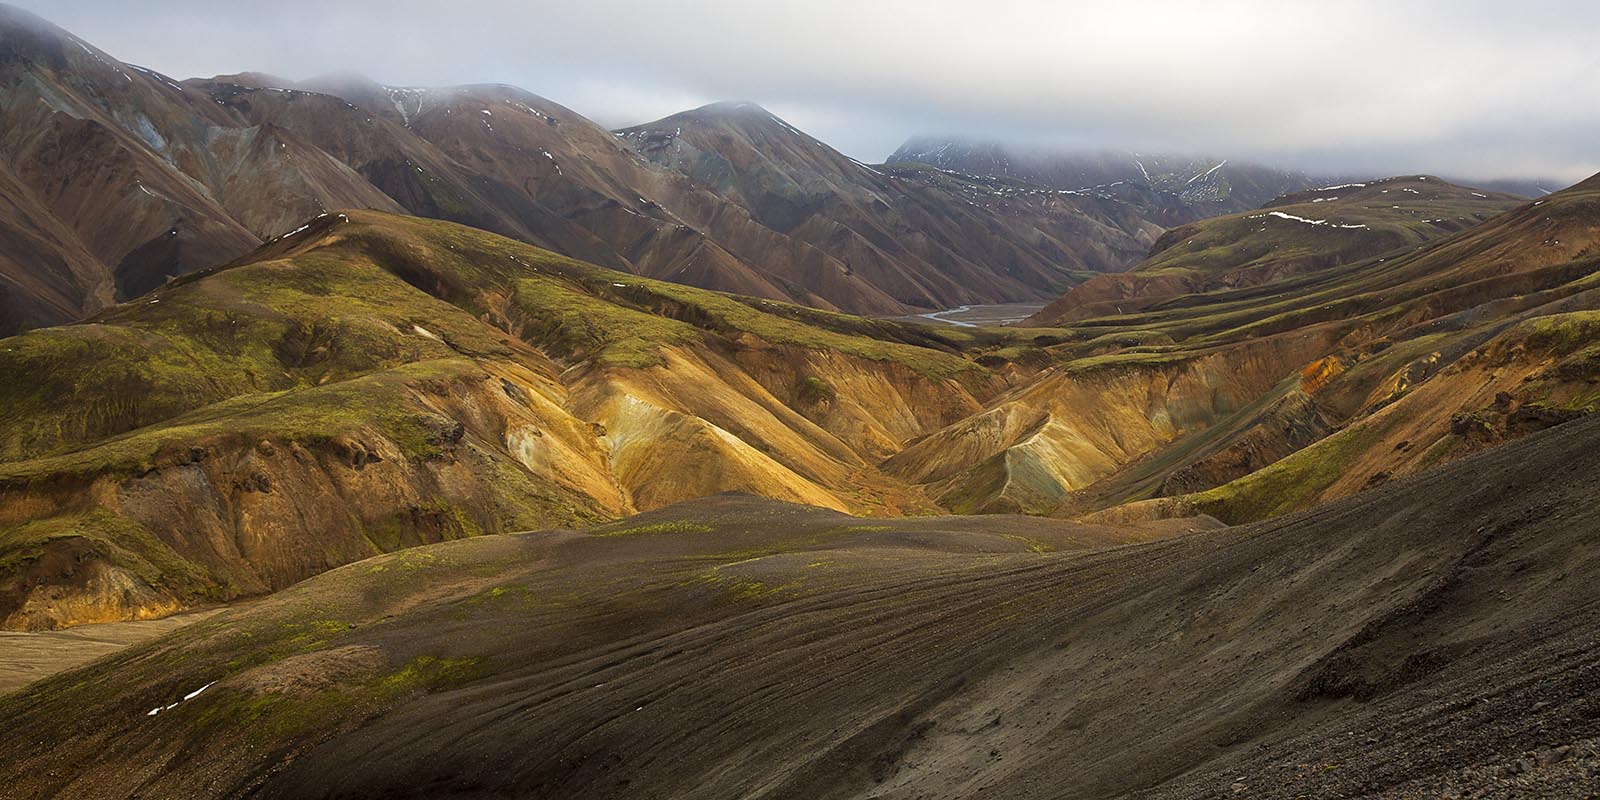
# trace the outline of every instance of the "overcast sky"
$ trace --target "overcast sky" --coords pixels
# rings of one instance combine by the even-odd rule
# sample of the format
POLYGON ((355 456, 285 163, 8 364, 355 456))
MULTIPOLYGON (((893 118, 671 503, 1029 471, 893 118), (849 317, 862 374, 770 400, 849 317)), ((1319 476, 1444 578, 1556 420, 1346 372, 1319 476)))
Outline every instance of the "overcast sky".
POLYGON ((1054 2, 1017 0, 816 0, 770 3, 759 0, 448 0, 274 0, 10 0, 57 23, 122 59, 182 78, 252 70, 301 79, 325 72, 355 70, 390 84, 510 83, 534 91, 614 128, 718 100, 754 100, 852 156, 878 162, 912 134, 954 134, 1083 147, 1205 154, 1294 166, 1332 174, 1428 172, 1468 178, 1547 177, 1571 182, 1600 171, 1600 4, 1589 0, 1436 0, 1054 2))

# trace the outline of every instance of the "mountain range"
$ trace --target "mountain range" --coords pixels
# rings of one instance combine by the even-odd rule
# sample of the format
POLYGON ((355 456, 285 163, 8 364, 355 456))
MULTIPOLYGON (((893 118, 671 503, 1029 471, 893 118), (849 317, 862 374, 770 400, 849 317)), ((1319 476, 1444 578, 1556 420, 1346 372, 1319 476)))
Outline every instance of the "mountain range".
MULTIPOLYGON (((256 73, 181 81, 125 63, 25 11, 0 9, 0 91, 4 91, 5 231, 0 330, 75 320, 180 275, 236 257, 327 209, 356 208, 409 213, 468 224, 608 267, 675 282, 854 313, 895 314, 975 303, 1048 300, 1087 276, 1137 263, 1164 226, 1216 212, 1204 192, 1183 198, 1064 191, 1005 175, 960 174, 934 165, 889 168, 861 165, 752 104, 718 104, 613 134, 575 112, 515 87, 492 85, 427 88, 390 87, 350 74, 296 82, 256 73)), ((1304 179, 1280 173, 1278 183, 1305 189, 1304 179)))
POLYGON ((717 103, 616 132, 513 86, 397 88, 348 74, 295 82, 255 72, 181 81, 124 63, 28 13, 0 6, 0 632, 19 655, 0 657, 0 728, 27 734, 0 738, 0 797, 1258 797, 1583 796, 1600 772, 1594 480, 1600 399, 1600 176, 1533 198, 1422 173, 1346 181, 1215 159, 1055 153, 940 139, 914 139, 883 164, 858 163, 753 103, 717 103), (1036 312, 1015 326, 947 325, 914 316, 931 308, 1028 301, 1036 312))

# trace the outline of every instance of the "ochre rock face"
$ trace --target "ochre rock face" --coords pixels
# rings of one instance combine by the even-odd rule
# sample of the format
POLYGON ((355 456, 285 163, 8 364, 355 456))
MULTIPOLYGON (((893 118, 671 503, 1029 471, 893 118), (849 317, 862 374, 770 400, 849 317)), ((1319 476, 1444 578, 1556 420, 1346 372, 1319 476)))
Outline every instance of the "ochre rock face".
POLYGON ((1023 511, 1046 514, 1067 500, 1069 493, 1089 486, 1124 466, 1185 436, 1205 429, 1240 410, 1283 379, 1286 370, 1328 347, 1327 334, 1286 336, 1248 342, 1207 355, 1161 363, 1110 363, 1078 370, 1060 369, 1013 393, 986 411, 933 434, 885 462, 885 471, 914 482, 936 484, 941 504, 962 512, 1023 511))
POLYGON ((719 294, 634 286, 708 328, 658 318, 656 334, 606 320, 647 318, 616 296, 623 276, 464 228, 379 215, 326 215, 242 264, 196 280, 179 282, 88 325, 45 330, 11 340, 0 357, 12 413, 30 415, 35 425, 6 430, 0 517, 21 567, 0 578, 0 618, 7 627, 41 628, 162 614, 197 604, 265 593, 375 553, 483 533, 591 523, 722 491, 741 490, 828 508, 893 513, 934 508, 920 489, 878 475, 873 465, 909 440, 975 411, 1002 384, 959 356, 823 330, 780 319, 719 294), (555 307, 529 304, 535 295, 588 304, 595 340, 537 320, 555 307), (514 335, 414 287, 420 286, 469 306, 503 309, 484 316, 516 330, 514 335), (712 314, 748 315, 746 324, 714 319, 712 314))

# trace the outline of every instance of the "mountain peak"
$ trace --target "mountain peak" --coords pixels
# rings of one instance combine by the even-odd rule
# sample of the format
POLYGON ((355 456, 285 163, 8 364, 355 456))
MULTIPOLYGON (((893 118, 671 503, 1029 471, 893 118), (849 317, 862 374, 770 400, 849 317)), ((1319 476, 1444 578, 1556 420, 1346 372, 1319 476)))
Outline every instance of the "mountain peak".
POLYGON ((24 30, 36 33, 46 33, 62 37, 70 37, 69 33, 39 16, 31 12, 16 6, 0 2, 0 31, 24 30))
POLYGON ((751 101, 734 100, 713 102, 684 113, 706 115, 731 116, 742 115, 765 116, 776 116, 758 103, 751 101))
POLYGON ((0 2, 0 61, 22 61, 43 62, 55 68, 65 67, 73 53, 81 50, 80 57, 84 54, 98 62, 109 65, 114 63, 110 56, 64 29, 29 11, 0 2))
POLYGON ((356 71, 339 71, 315 76, 299 83, 297 87, 339 96, 345 93, 381 92, 386 87, 366 74, 356 71))

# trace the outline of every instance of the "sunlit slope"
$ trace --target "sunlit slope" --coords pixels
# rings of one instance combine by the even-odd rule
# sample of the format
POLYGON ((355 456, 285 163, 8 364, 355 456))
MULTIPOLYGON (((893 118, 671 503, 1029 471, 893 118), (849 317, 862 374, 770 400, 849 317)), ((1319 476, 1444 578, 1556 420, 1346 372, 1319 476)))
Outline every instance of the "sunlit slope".
POLYGON ((1014 344, 1003 333, 939 332, 744 299, 616 273, 453 224, 353 212, 323 216, 234 265, 185 279, 83 323, 0 340, 0 489, 6 625, 36 626, 163 613, 179 606, 276 589, 331 566, 397 547, 485 532, 577 524, 729 489, 875 514, 933 508, 918 489, 880 475, 873 466, 909 440, 974 412, 1007 379, 961 354, 1014 344))

